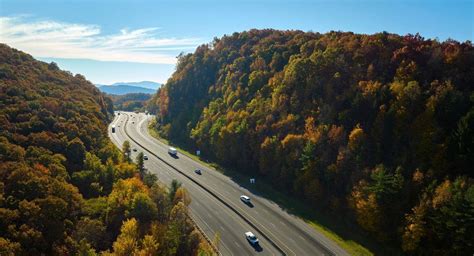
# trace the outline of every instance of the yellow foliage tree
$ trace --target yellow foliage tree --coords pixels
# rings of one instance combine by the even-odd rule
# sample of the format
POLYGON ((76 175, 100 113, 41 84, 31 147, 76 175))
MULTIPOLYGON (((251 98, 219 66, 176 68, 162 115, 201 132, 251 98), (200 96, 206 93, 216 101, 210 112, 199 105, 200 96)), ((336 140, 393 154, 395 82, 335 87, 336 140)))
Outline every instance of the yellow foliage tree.
POLYGON ((137 253, 135 254, 138 256, 150 256, 157 255, 159 247, 159 244, 154 237, 150 235, 147 235, 143 238, 142 243, 141 250, 137 253))
POLYGON ((357 221, 361 227, 368 231, 375 233, 379 231, 379 226, 381 222, 381 218, 380 209, 376 199, 376 194, 372 193, 367 194, 363 192, 366 185, 364 181, 361 181, 354 189, 351 194, 350 200, 353 207, 356 213, 356 217, 357 221))
POLYGON ((187 207, 191 202, 191 199, 186 189, 182 187, 179 187, 176 192, 175 194, 174 201, 175 203, 179 202, 183 202, 187 207))
POLYGON ((114 255, 119 256, 129 256, 135 254, 138 249, 139 234, 138 231, 138 222, 133 218, 123 222, 123 224, 121 228, 121 232, 117 239, 113 244, 114 255))
POLYGON ((420 204, 412 209, 412 213, 406 216, 407 224, 404 229, 404 232, 402 236, 402 249, 407 252, 414 251, 417 249, 420 241, 425 234, 426 233, 425 228, 425 223, 424 219, 428 206, 423 199, 420 204))
POLYGON ((349 135, 349 139, 348 146, 350 150, 355 150, 361 145, 364 140, 366 136, 363 130, 358 123, 350 133, 349 135))
POLYGON ((433 208, 437 208, 441 205, 450 200, 452 195, 451 190, 452 185, 451 181, 447 180, 446 180, 436 188, 435 193, 432 200, 432 204, 433 208))

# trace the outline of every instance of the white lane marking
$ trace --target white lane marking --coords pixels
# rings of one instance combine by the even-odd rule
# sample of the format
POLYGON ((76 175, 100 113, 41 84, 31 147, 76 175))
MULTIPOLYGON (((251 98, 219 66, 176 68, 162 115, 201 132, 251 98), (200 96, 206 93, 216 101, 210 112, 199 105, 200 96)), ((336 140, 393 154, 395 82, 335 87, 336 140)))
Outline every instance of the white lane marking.
MULTIPOLYGON (((137 135, 147 141, 152 142, 155 146, 161 144, 165 147, 167 147, 161 141, 157 140, 153 137, 152 137, 148 134, 147 133, 144 137, 143 133, 142 135, 139 128, 138 131, 137 135), (157 142, 159 143, 154 143, 153 140, 159 141, 157 142)), ((271 232, 263 225, 260 224, 260 228, 264 230, 264 232, 272 236, 274 240, 279 241, 277 242, 288 250, 293 254, 295 254, 290 248, 280 241, 281 240, 271 232)), ((247 215, 246 217, 253 223, 258 225, 258 221, 252 216, 247 214, 246 213, 242 208, 231 201, 227 202, 231 205, 233 205, 234 209, 238 209, 244 216, 247 215)), ((213 189, 209 188, 211 190, 218 195, 220 194, 222 199, 223 198, 224 198, 221 193, 213 189)), ((206 196, 210 197, 210 195, 206 193, 206 196)), ((184 155, 185 157, 190 159, 190 158, 184 155)), ((144 122, 140 122, 141 125, 144 122)), ((190 183, 192 184, 190 185, 196 185, 194 184, 190 183)))
POLYGON ((242 247, 238 244, 238 243, 234 241, 235 245, 240 248, 242 247))
MULTIPOLYGON (((222 248, 227 252, 222 254, 225 255, 234 255, 231 251, 225 244, 221 242, 220 246, 223 246, 221 247, 221 251, 222 253, 222 248)), ((209 231, 213 232, 211 231, 213 230, 206 221, 197 214, 193 214, 193 216, 194 216, 204 223, 209 229, 209 231)), ((209 201, 210 200, 213 200, 217 202, 218 202, 215 198, 211 197, 210 196, 208 193, 204 193, 204 197, 207 197, 209 201)), ((243 225, 243 224, 240 219, 235 219, 235 218, 231 213, 230 217, 235 220, 241 225, 243 225)), ((193 183, 187 184, 191 186, 192 186, 196 189, 200 189, 200 187, 198 187, 193 183)), ((210 217, 208 218, 215 219, 209 213, 206 214, 210 217)), ((161 165, 156 162, 153 162, 153 164, 156 164, 157 166, 161 165)), ((170 168, 168 166, 164 166, 165 170, 166 169, 170 168)), ((225 229, 221 226, 219 227, 223 230, 225 229)), ((193 201, 194 203, 197 201, 193 201)), ((193 211, 192 208, 191 211, 193 211)), ((198 213, 195 211, 194 211, 194 212, 198 213)), ((226 232, 221 232, 224 233, 226 232)))
MULTIPOLYGON (((282 245, 284 247, 293 254, 296 254, 290 248, 280 241, 277 236, 270 231, 263 225, 261 225, 261 229, 263 229, 267 232, 265 233, 272 235, 274 240, 278 241, 280 245, 282 245)), ((258 223, 253 216, 245 214, 245 211, 239 206, 234 203, 233 201, 227 202, 235 207, 234 208, 234 209, 238 209, 243 215, 247 215, 248 220, 249 219, 252 219, 251 222, 256 223, 258 223)), ((140 130, 139 129, 137 135, 148 141, 149 141, 156 145, 156 143, 153 143, 149 136, 145 136, 142 134, 140 134, 140 130)), ((215 190, 214 191, 214 193, 219 194, 217 195, 221 194, 221 198, 223 198, 221 193, 215 190)), ((225 190, 223 191, 230 195, 227 190, 225 190)), ((208 195, 206 192, 207 196, 209 196, 211 195, 208 195)), ((211 190, 213 190, 213 189, 208 188, 211 190)), ((233 218, 233 215, 229 215, 232 216, 233 218)), ((153 136, 152 139, 154 139, 153 136)), ((191 184, 194 185, 196 184, 191 184)))
MULTIPOLYGON (((162 166, 162 163, 153 162, 153 164, 156 164, 158 168, 159 169, 163 170, 164 169, 170 176, 174 176, 176 175, 181 176, 173 171, 172 172, 169 166, 162 166)), ((243 222, 240 218, 237 218, 237 216, 233 216, 233 214, 230 214, 230 217, 239 223, 240 225, 245 226, 248 224, 243 222)), ((214 200, 217 202, 218 202, 215 198, 211 197, 208 193, 204 193, 204 196, 209 198, 209 200, 214 200)), ((223 244, 222 243, 223 248, 231 255, 233 255, 229 249, 223 244)), ((205 225, 209 227, 209 225, 201 218, 200 218, 196 215, 205 225)), ((190 185, 197 188, 198 189, 200 189, 201 188, 192 183, 190 183, 190 185)), ((207 214, 210 218, 212 218, 211 215, 207 214)), ((225 229, 221 226, 220 228, 223 229, 225 229)))
POLYGON ((272 226, 276 228, 276 225, 271 222, 269 222, 272 226))
POLYGON ((224 231, 225 231, 225 229, 221 224, 220 226, 221 230, 224 231))

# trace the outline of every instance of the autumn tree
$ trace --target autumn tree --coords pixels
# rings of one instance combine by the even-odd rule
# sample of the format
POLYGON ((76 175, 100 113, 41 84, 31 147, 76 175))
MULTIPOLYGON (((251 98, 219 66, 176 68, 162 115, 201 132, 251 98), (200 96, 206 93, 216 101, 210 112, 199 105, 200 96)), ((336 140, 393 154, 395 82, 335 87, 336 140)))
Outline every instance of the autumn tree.
MULTIPOLYGON (((338 216, 343 215, 348 222, 355 221, 374 238, 385 240, 391 247, 401 245, 406 215, 421 204, 416 200, 434 192, 429 189, 447 178, 453 182, 460 177, 472 178, 472 133, 473 85, 472 66, 474 49, 471 42, 443 41, 422 38, 419 34, 401 36, 386 32, 370 35, 331 31, 325 34, 298 31, 260 30, 254 29, 224 36, 196 49, 194 53, 179 56, 176 70, 168 81, 150 101, 149 108, 158 118, 151 124, 159 134, 174 143, 191 151, 199 148, 203 153, 201 157, 248 176, 261 176, 261 181, 303 202, 312 210, 338 216)), ((427 239, 431 234, 422 237, 410 252, 414 253, 443 244, 427 239)), ((423 217, 426 227, 433 224, 436 219, 423 217)), ((461 215, 467 210, 456 207, 454 211, 461 215)), ((415 227, 413 231, 416 236, 422 233, 415 227)), ((438 248, 450 248, 447 243, 438 248)), ((441 229, 447 237, 448 229, 441 229)))
MULTIPOLYGON (((107 126, 113 115, 113 103, 82 75, 60 70, 55 63, 48 64, 36 60, 31 56, 0 43, 0 243, 0 255, 108 255, 116 253, 123 255, 155 255, 168 248, 158 246, 163 239, 153 227, 160 227, 162 235, 167 232, 171 222, 170 213, 173 204, 164 185, 158 185, 156 176, 146 172, 143 179, 148 181, 145 186, 138 172, 138 166, 130 161, 129 145, 123 158, 120 151, 108 138, 107 126), (116 244, 112 244, 117 236, 116 244)), ((206 248, 200 236, 190 235, 194 230, 193 224, 186 221, 172 224, 175 229, 189 231, 184 234, 194 239, 185 239, 181 251, 192 254, 201 248, 206 248)))
POLYGON ((137 155, 136 159, 136 163, 138 167, 138 171, 139 171, 141 177, 143 178, 145 173, 144 160, 143 158, 144 156, 143 152, 141 152, 137 155))
POLYGON ((127 160, 129 162, 130 162, 131 150, 130 142, 128 140, 124 141, 124 142, 122 146, 122 150, 123 158, 127 160))

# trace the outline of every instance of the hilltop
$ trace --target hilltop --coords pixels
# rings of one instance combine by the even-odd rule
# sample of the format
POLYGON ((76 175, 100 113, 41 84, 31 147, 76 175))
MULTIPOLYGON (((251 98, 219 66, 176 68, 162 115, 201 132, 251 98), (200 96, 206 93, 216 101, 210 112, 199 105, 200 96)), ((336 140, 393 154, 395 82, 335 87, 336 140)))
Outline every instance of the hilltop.
POLYGON ((210 254, 205 244, 188 217, 186 190, 177 184, 168 190, 164 185, 157 183, 157 177, 143 169, 143 160, 134 164, 130 158, 130 144, 126 142, 121 153, 107 137, 107 125, 113 118, 112 101, 82 76, 60 70, 56 64, 37 61, 29 55, 0 43, 0 255, 9 255, 107 255, 185 255, 210 254))
POLYGON ((180 55, 175 73, 150 101, 149 109, 158 116, 155 128, 161 136, 190 151, 200 149, 203 157, 214 161, 230 169, 259 179, 305 203, 308 209, 337 217, 337 222, 352 227, 354 222, 364 231, 364 237, 369 236, 384 247, 395 246, 406 253, 419 254, 469 254, 473 252, 474 178, 472 170, 474 163, 474 49, 471 42, 443 41, 425 39, 419 35, 402 36, 385 32, 369 35, 340 32, 321 33, 269 30, 252 30, 216 38, 211 43, 199 46, 193 54, 180 55))

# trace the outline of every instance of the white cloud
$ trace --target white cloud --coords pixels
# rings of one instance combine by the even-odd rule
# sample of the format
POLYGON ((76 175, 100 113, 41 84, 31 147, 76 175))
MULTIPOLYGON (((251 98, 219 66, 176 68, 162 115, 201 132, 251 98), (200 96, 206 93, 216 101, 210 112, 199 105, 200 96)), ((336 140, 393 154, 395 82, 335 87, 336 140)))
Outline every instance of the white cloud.
POLYGON ((122 29, 119 33, 107 35, 103 34, 99 26, 95 25, 65 23, 54 21, 25 21, 24 17, 0 17, 0 42, 4 43, 28 53, 36 57, 68 58, 81 59, 90 59, 104 61, 119 61, 164 64, 172 64, 176 62, 175 53, 171 55, 170 51, 190 51, 203 42, 200 38, 161 38, 157 37, 158 28, 143 28, 134 30, 122 29))

